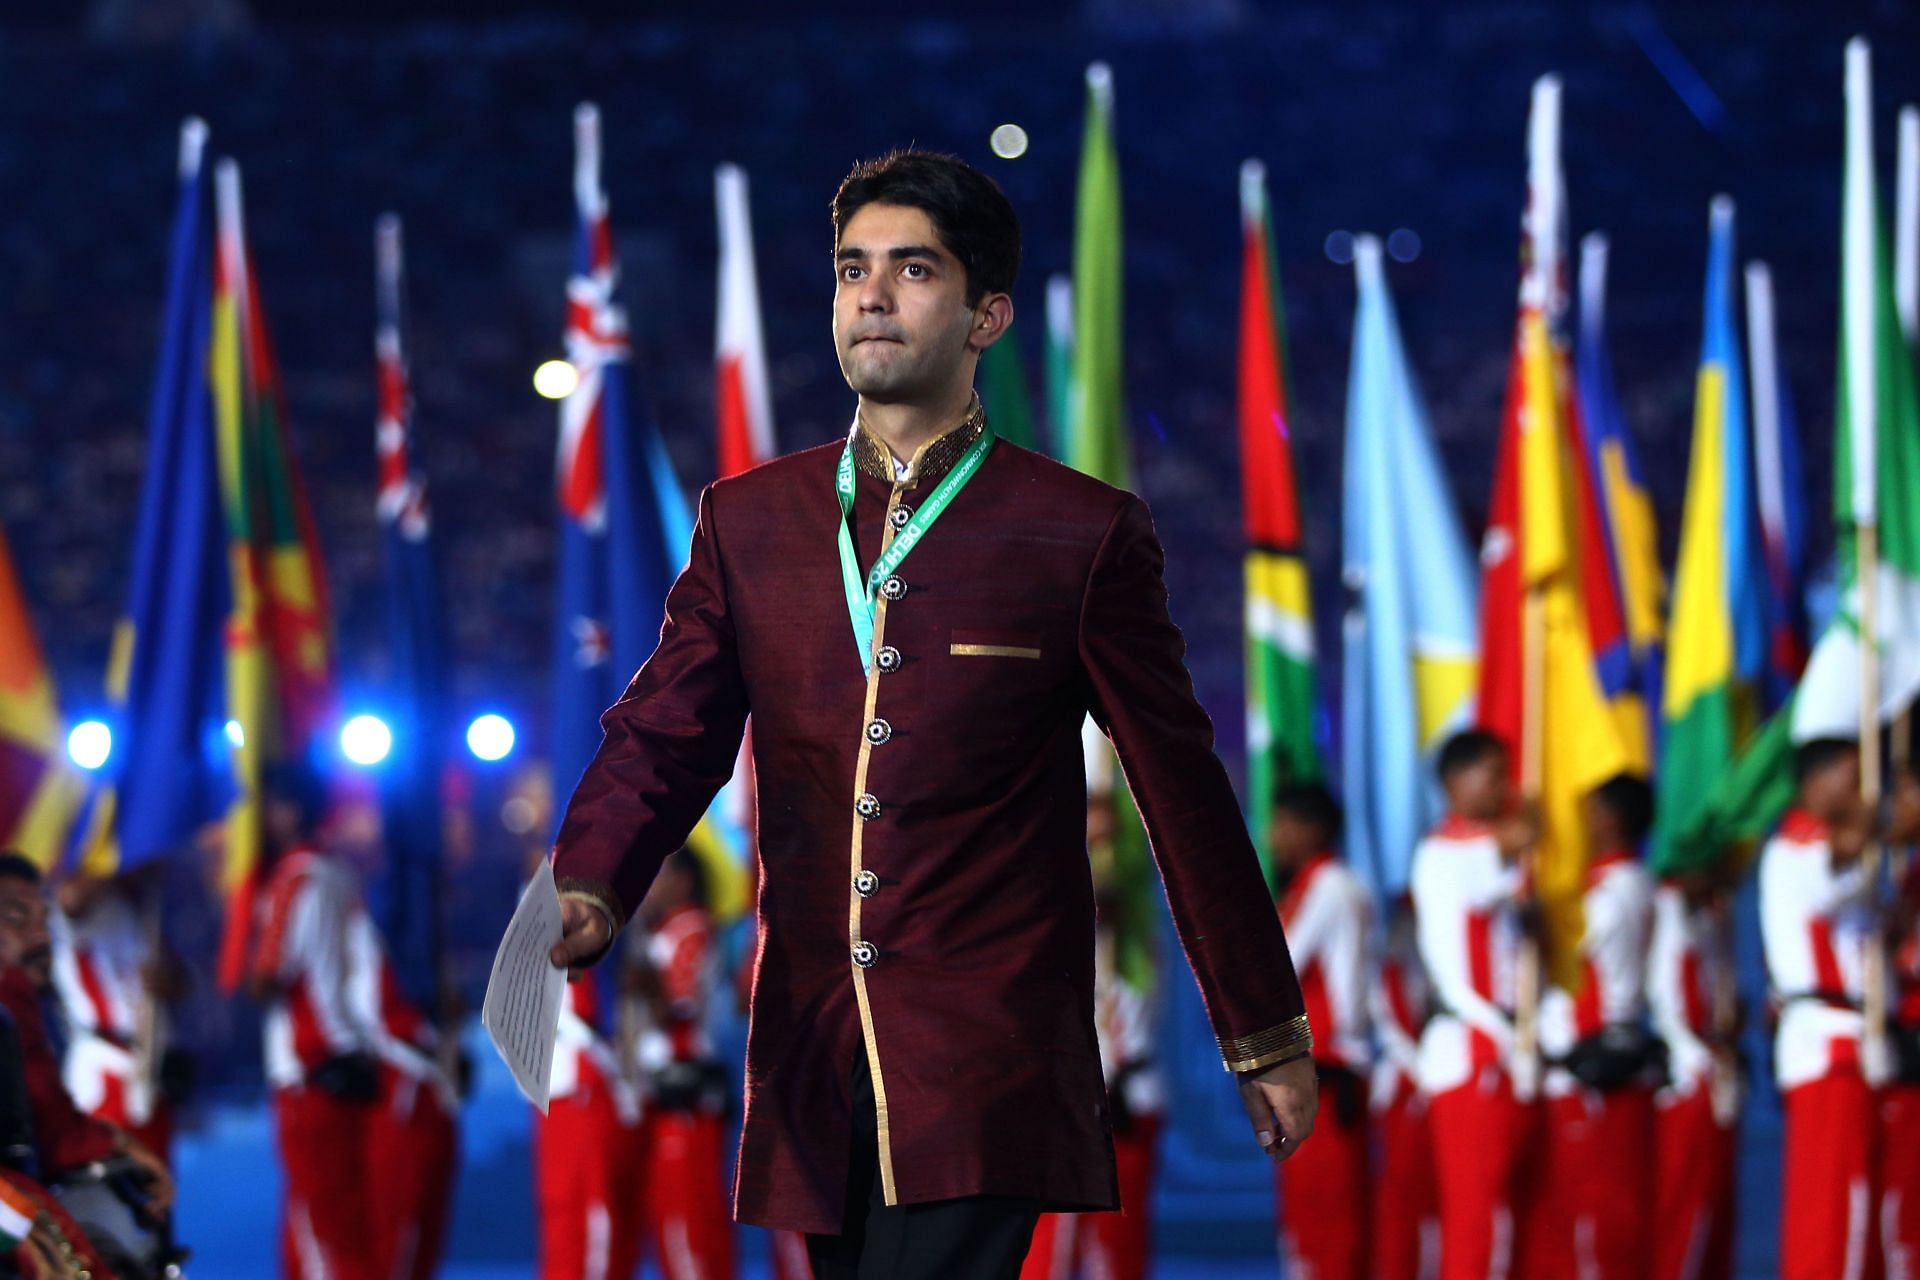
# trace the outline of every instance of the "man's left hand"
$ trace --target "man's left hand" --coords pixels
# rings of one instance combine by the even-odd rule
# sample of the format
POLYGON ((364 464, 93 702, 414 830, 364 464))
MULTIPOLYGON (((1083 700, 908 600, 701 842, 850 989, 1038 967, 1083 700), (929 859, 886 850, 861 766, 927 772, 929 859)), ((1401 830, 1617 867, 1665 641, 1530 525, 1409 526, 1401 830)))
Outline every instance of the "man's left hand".
POLYGON ((1312 1132, 1318 1104, 1317 1081, 1312 1057, 1306 1056, 1238 1076, 1240 1094, 1260 1147, 1277 1162, 1289 1159, 1312 1132))
POLYGON ((127 1160, 147 1175, 149 1180, 146 1189, 155 1212, 163 1215, 170 1210, 175 1198, 175 1184, 165 1162, 139 1141, 129 1136, 126 1140, 123 1153, 127 1160))

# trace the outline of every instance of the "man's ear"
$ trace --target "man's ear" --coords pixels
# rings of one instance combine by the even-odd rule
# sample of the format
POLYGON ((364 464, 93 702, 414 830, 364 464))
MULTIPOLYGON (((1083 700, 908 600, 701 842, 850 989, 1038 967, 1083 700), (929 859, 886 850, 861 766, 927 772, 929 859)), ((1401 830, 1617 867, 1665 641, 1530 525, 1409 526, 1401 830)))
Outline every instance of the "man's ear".
POLYGON ((973 310, 973 325, 967 341, 968 349, 976 353, 982 352, 1000 339, 1013 322, 1014 310, 1011 296, 1005 293, 990 293, 983 296, 973 310))

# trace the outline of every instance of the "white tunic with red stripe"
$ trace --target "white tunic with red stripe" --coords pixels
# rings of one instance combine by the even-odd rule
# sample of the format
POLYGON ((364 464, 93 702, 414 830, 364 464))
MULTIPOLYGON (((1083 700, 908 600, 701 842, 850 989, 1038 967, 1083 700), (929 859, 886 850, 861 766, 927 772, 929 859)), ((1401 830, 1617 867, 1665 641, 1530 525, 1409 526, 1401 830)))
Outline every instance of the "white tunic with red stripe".
MULTIPOLYGON (((146 934, 132 905, 118 894, 106 894, 81 917, 53 916, 53 977, 71 1035, 63 1064, 63 1081, 78 1108, 91 1114, 100 1110, 112 1092, 123 1097, 127 1118, 140 1125, 152 1119, 155 1098, 151 1081, 135 1059, 143 1012, 149 1019, 148 1035, 157 1039, 160 1027, 149 1009, 144 970, 150 958, 146 934)), ((156 1062, 165 1045, 152 1043, 149 1058, 156 1062)))
MULTIPOLYGON (((1645 1015, 1645 987, 1648 943, 1652 925, 1653 880, 1629 851, 1616 851, 1598 856, 1591 865, 1582 901, 1584 928, 1579 951, 1581 981, 1574 994, 1556 987, 1543 994, 1539 1014, 1541 1050, 1548 1059, 1562 1058, 1577 1042, 1602 1031, 1608 1024, 1639 1023, 1645 1015)), ((1569 1072, 1558 1067, 1548 1070, 1544 1083, 1548 1096, 1567 1096, 1578 1086, 1569 1072)))
POLYGON ((348 998, 357 1023, 372 1029, 376 1056, 395 1071, 407 1087, 396 1089, 392 1105, 399 1116, 411 1115, 418 1090, 433 1089, 446 1112, 457 1110, 457 1092, 438 1062, 439 1033, 405 995, 377 927, 366 912, 358 912, 349 925, 348 952, 349 973, 348 998))
POLYGON ((1715 1088, 1715 1110, 1728 1123, 1738 1110, 1737 1074, 1718 1062, 1711 1043, 1723 1008, 1732 1010, 1736 979, 1720 915, 1710 908, 1692 906, 1680 886, 1665 882, 1655 892, 1648 962, 1647 994, 1652 1026, 1666 1046, 1669 1080, 1661 1095, 1663 1100, 1690 1097, 1702 1088, 1715 1088))
POLYGON ((1511 1051, 1516 967, 1521 935, 1516 909, 1526 881, 1521 867, 1504 859, 1490 826, 1451 816, 1416 847, 1410 871, 1410 888, 1415 905, 1419 951, 1437 1007, 1421 1039, 1419 1069, 1421 1087, 1432 1097, 1472 1082, 1487 1070, 1506 1070, 1511 1051))
POLYGON ((255 961, 256 971, 277 981, 281 992, 270 1003, 264 1023, 267 1080, 275 1089, 301 1086, 318 1065, 341 1053, 373 1051, 376 1040, 375 1028, 361 1017, 348 996, 352 973, 351 940, 365 918, 354 876, 343 863, 312 848, 302 848, 284 855, 275 866, 266 892, 265 917, 255 961))
POLYGON ((1368 947, 1370 904, 1367 890, 1357 876, 1329 853, 1314 856, 1296 873, 1278 908, 1302 991, 1308 1021, 1313 1031, 1315 1061, 1365 1073, 1370 1061, 1368 1018, 1368 947))
POLYGON ((645 960, 658 979, 667 1014, 662 1025, 648 1026, 639 1039, 638 1058, 642 1071, 656 1071, 670 1062, 695 1062, 709 1060, 714 1054, 707 1026, 713 996, 722 984, 723 976, 710 913, 695 904, 684 905, 671 912, 645 938, 645 960))
POLYGON ((1805 811, 1791 810, 1761 855, 1759 868, 1760 918, 1770 986, 1781 1006, 1776 1039, 1775 1065, 1778 1084, 1783 1090, 1820 1079, 1844 1067, 1863 1067, 1861 1049, 1864 1020, 1861 1008, 1872 923, 1872 888, 1861 859, 1836 869, 1825 825, 1805 811))
POLYGON ((1372 1071, 1371 1104, 1375 1111, 1386 1110, 1417 1092, 1420 1037, 1427 1019, 1430 998, 1427 979, 1410 931, 1391 931, 1370 989, 1370 1009, 1379 1051, 1372 1071))

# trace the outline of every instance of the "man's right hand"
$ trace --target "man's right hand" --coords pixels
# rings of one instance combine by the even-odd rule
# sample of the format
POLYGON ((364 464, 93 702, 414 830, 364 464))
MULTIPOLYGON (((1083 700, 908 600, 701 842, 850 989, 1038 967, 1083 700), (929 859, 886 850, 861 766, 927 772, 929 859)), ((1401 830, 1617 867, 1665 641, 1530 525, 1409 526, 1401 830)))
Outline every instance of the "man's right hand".
POLYGON ((599 958, 611 943, 612 931, 606 915, 597 907, 579 898, 561 898, 561 909, 563 932, 562 939, 550 950, 550 959, 553 966, 568 969, 570 980, 577 980, 586 965, 599 958))

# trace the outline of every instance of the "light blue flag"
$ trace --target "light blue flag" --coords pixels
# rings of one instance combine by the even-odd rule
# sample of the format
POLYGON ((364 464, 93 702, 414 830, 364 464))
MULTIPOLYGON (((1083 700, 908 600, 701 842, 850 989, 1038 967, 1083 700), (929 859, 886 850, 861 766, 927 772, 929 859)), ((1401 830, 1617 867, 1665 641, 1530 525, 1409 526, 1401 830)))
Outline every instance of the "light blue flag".
POLYGON ((1363 235, 1356 244, 1357 305, 1347 411, 1343 530, 1343 575, 1349 597, 1343 637, 1342 756, 1348 861, 1386 899, 1404 891, 1412 848, 1443 811, 1432 769, 1433 752, 1448 734, 1468 725, 1477 685, 1478 576, 1474 556, 1450 494, 1423 400, 1405 356, 1377 239, 1363 235))

